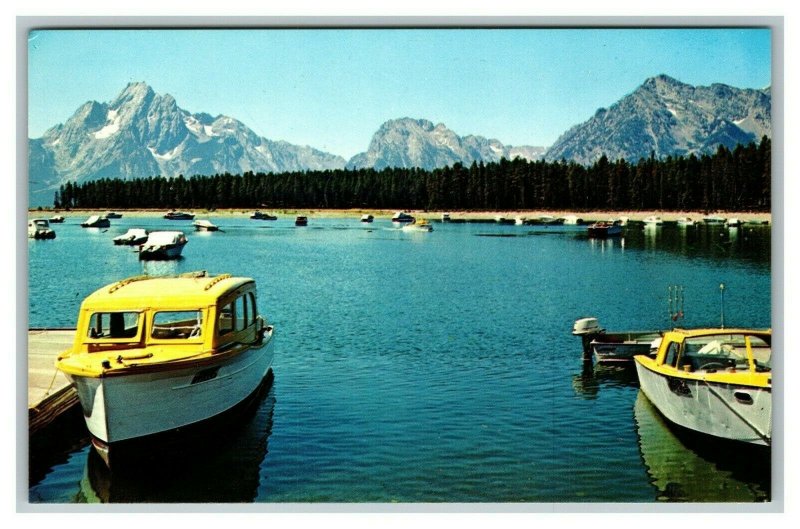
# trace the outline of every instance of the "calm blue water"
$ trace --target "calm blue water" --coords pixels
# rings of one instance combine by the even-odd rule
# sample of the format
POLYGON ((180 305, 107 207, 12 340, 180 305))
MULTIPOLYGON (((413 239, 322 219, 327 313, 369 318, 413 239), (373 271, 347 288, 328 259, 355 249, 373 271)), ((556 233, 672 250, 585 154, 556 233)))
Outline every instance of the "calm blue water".
POLYGON ((307 228, 296 228, 288 216, 271 223, 242 217, 209 217, 224 233, 193 233, 190 221, 122 217, 106 231, 80 228, 81 216, 55 226, 56 240, 29 242, 29 327, 74 327, 80 301, 93 290, 122 278, 145 273, 156 275, 202 270, 256 278, 260 310, 276 328, 275 380, 257 408, 213 455, 166 471, 155 468, 134 476, 108 473, 83 439, 58 454, 48 454, 46 468, 31 481, 30 502, 552 502, 761 501, 770 498, 769 469, 756 472, 704 454, 670 428, 651 427, 660 417, 637 401, 639 391, 635 371, 605 368, 582 362, 580 340, 570 334, 575 318, 592 315, 610 330, 669 328, 668 287, 684 286, 684 326, 720 325, 720 283, 724 283, 725 325, 771 327, 770 228, 764 227, 727 228, 702 226, 686 229, 668 225, 652 230, 630 225, 623 240, 594 241, 585 237, 585 228, 435 223, 434 233, 404 233, 384 219, 367 226, 356 219, 311 219, 307 228), (130 248, 112 245, 111 239, 131 227, 184 230, 190 239, 179 262, 140 262, 130 248), (701 458, 705 465, 660 464, 701 458), (699 479, 717 485, 707 490, 689 485, 699 479))

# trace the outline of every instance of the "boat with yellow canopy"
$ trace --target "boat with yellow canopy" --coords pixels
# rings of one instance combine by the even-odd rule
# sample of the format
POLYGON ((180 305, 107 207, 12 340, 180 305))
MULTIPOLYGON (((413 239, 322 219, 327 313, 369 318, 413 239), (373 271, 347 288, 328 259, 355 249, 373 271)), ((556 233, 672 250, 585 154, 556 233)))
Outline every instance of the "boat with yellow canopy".
POLYGON ((87 297, 80 306, 74 345, 59 355, 56 365, 75 384, 87 426, 94 446, 108 464, 111 452, 131 442, 157 438, 159 434, 172 433, 222 415, 249 400, 270 372, 274 352, 273 327, 266 324, 256 305, 256 285, 253 279, 226 275, 210 276, 203 271, 167 277, 133 277, 102 287, 87 297))
POLYGON ((679 426, 716 437, 758 445, 770 446, 772 429, 771 370, 771 330, 710 328, 690 330, 677 329, 665 333, 655 357, 637 354, 634 358, 641 389, 663 416, 679 426))

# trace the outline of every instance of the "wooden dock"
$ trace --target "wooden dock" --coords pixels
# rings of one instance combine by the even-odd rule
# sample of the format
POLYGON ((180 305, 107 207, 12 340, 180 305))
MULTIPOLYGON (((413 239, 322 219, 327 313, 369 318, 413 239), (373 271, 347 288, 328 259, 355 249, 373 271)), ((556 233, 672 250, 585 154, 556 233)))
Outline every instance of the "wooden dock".
POLYGON ((77 393, 65 375, 54 367, 58 354, 71 346, 75 335, 75 329, 29 329, 28 334, 28 403, 29 435, 36 432, 79 403, 77 393))

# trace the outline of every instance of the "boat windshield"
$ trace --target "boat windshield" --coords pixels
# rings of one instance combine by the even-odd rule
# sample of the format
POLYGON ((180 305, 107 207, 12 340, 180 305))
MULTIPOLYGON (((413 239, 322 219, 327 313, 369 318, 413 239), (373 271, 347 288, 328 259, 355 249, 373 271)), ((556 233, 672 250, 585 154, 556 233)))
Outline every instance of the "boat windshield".
POLYGON ((203 315, 202 310, 179 311, 163 311, 155 313, 153 319, 153 326, 151 336, 156 339, 179 340, 200 337, 202 333, 203 315))
POLYGON ((761 372, 771 370, 771 347, 768 336, 742 333, 732 333, 709 336, 686 338, 681 363, 686 369, 717 370, 721 369, 750 370, 761 372))
POLYGON ((134 338, 138 333, 140 313, 136 312, 96 312, 91 315, 87 333, 87 337, 93 339, 117 339, 134 338))

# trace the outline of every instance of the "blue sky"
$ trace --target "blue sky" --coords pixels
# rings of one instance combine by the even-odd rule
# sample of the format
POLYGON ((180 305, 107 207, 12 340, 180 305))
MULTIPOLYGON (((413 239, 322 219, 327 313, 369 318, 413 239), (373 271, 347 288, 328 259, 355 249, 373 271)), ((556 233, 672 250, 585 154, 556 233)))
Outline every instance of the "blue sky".
POLYGON ((607 107, 634 90, 647 78, 663 73, 695 86, 719 82, 742 88, 762 88, 771 84, 770 29, 441 29, 212 30, 208 29, 164 30, 45 30, 31 32, 28 41, 29 138, 40 137, 47 128, 65 121, 85 101, 110 102, 130 81, 144 81, 160 94, 170 93, 184 110, 233 116, 264 137, 313 147, 348 158, 367 149, 371 136, 385 120, 403 117, 423 118, 446 125, 460 135, 479 134, 512 145, 551 145, 566 129, 591 117, 598 108, 607 107))

